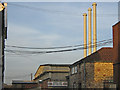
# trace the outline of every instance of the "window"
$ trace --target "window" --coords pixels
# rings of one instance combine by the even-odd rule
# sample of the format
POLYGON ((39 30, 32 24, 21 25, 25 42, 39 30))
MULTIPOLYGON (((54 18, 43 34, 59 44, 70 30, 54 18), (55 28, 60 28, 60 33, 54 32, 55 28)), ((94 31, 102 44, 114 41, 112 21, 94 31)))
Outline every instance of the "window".
POLYGON ((77 73, 77 66, 75 66, 75 73, 77 73))
POLYGON ((78 69, 77 71, 77 66, 73 67, 72 66, 71 73, 72 74, 77 73, 78 69))
POLYGON ((53 82, 48 82, 48 86, 52 86, 53 84, 53 82))
POLYGON ((68 83, 66 82, 62 82, 62 86, 68 86, 68 83))
POLYGON ((72 67, 71 74, 74 74, 74 67, 72 67))

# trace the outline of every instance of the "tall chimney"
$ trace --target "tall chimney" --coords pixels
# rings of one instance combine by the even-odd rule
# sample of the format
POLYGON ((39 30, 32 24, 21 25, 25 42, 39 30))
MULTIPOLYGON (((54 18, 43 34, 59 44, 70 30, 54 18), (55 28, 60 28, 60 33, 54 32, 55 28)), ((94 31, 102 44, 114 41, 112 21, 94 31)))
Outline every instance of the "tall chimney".
POLYGON ((91 38, 92 37, 91 30, 91 13, 92 9, 90 7, 88 10, 88 30, 89 38, 88 36, 89 39, 88 44, 89 48, 89 52, 88 55, 90 55, 92 51, 91 44, 92 43, 91 38))
POLYGON ((84 24, 84 57, 88 56, 87 55, 87 14, 85 13, 83 14, 84 24))
POLYGON ((97 46, 96 47, 97 36, 96 31, 97 33, 96 29, 97 25, 96 27, 96 8, 97 4, 95 3, 92 4, 93 8, 93 52, 96 52, 97 46))

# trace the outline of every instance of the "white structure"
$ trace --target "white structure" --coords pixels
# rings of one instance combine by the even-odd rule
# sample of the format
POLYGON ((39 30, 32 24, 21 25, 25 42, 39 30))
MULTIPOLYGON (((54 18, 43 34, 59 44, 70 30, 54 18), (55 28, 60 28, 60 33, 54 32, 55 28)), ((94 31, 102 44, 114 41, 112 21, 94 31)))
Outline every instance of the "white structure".
POLYGON ((2 43, 3 39, 1 38, 3 38, 2 33, 2 11, 0 11, 0 90, 2 89, 2 83, 3 85, 2 81, 2 77, 3 73, 2 75, 3 67, 3 63, 2 60, 3 62, 2 53, 2 43))
POLYGON ((120 0, 118 3, 118 21, 120 21, 120 0))

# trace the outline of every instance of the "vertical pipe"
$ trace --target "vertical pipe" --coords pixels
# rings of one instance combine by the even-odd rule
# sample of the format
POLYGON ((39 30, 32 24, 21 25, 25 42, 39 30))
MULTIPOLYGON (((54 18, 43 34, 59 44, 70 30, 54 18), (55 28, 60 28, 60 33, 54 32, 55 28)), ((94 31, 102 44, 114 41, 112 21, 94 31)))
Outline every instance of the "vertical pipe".
POLYGON ((4 26, 5 24, 4 31, 4 38, 7 39, 7 3, 4 3, 4 8, 5 6, 4 13, 4 26))
POLYGON ((32 76, 33 76, 31 72, 31 82, 32 80, 32 76))
MULTIPOLYGON (((85 13, 83 14, 84 20, 84 57, 88 56, 87 55, 87 14, 85 13)), ((84 88, 86 88, 86 77, 85 64, 85 60, 84 62, 84 88)))
POLYGON ((7 27, 7 3, 4 3, 5 11, 5 15, 4 13, 5 18, 4 19, 5 23, 5 27, 7 27))
POLYGON ((92 9, 90 7, 88 10, 88 29, 89 37, 88 35, 89 41, 88 42, 89 50, 88 55, 90 55, 92 51, 91 44, 92 43, 91 38, 92 37, 91 30, 91 13, 92 9))
POLYGON ((2 34, 2 22, 3 24, 2 19, 2 11, 0 11, 0 90, 2 90, 3 86, 2 79, 2 68, 3 70, 2 63, 2 37, 3 39, 2 34))
POLYGON ((84 22, 84 57, 88 56, 87 55, 87 14, 85 13, 83 14, 84 22))
POLYGON ((97 4, 95 3, 92 4, 93 8, 93 52, 96 52, 97 46, 96 47, 97 36, 96 31, 97 33, 96 29, 97 25, 96 27, 96 8, 97 4))

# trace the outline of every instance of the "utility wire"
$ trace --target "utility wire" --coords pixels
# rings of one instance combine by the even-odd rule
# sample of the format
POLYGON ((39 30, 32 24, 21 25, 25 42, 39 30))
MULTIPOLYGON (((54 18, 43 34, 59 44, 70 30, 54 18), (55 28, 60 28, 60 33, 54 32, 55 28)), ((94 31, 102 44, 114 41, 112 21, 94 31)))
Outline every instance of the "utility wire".
MULTIPOLYGON (((13 50, 4 50, 7 52, 14 53, 12 52, 16 53, 14 52, 25 54, 42 54, 51 53, 64 52, 73 51, 87 49, 88 47, 87 45, 87 48, 81 47, 69 49, 58 50, 50 51, 27 51, 13 50)), ((107 45, 105 44, 109 44, 112 43, 112 39, 110 42, 110 40, 105 42, 99 43, 97 43, 97 47, 107 45)), ((91 47, 92 49, 94 45, 92 45, 91 47)))
MULTIPOLYGON (((56 47, 48 47, 42 48, 38 47, 34 47, 22 46, 10 45, 4 45, 7 47, 17 48, 24 49, 57 49, 66 48, 70 48, 83 46, 86 44, 81 44, 79 45, 74 45, 68 46, 56 47)), ((113 39, 106 39, 108 40, 103 40, 96 43, 101 43, 107 41, 111 41, 113 39)), ((93 42, 93 44, 94 44, 94 43, 93 42)))
MULTIPOLYGON (((33 10, 38 11, 46 12, 54 14, 52 13, 59 13, 71 15, 72 13, 74 16, 74 13, 68 12, 63 11, 53 10, 42 8, 38 7, 40 8, 36 7, 30 6, 18 4, 10 3, 8 3, 8 5, 15 6, 19 7, 33 10)), ((79 16, 81 15, 77 15, 75 16, 79 16)))
MULTIPOLYGON (((77 16, 81 16, 82 13, 78 14, 79 13, 75 14, 74 12, 67 12, 63 11, 53 10, 42 8, 38 7, 40 8, 31 6, 18 4, 12 3, 8 3, 8 5, 15 6, 23 8, 25 8, 38 11, 38 10, 41 11, 50 13, 54 14, 52 13, 59 13, 64 14, 77 16)), ((107 14, 98 14, 98 16, 103 17, 104 16, 108 17, 108 15, 113 17, 114 16, 118 16, 118 14, 114 14, 111 13, 107 14)))

